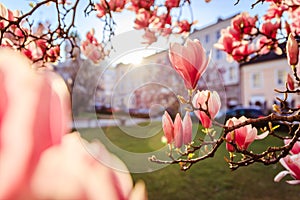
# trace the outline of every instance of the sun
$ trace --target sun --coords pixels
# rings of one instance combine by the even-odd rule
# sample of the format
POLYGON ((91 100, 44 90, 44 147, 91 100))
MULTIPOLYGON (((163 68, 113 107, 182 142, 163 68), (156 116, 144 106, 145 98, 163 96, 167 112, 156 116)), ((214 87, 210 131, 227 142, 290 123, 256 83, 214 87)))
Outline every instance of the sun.
POLYGON ((157 52, 154 50, 146 50, 142 49, 144 50, 139 50, 131 52, 119 58, 116 62, 117 63, 129 64, 138 65, 142 63, 144 58, 151 55, 155 54, 157 52))

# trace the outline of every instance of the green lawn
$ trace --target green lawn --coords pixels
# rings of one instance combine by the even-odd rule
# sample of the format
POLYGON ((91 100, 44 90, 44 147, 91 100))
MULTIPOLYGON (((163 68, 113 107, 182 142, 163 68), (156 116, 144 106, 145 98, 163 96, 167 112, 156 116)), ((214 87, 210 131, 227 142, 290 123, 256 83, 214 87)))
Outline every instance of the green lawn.
MULTIPOLYGON (((271 200, 278 199, 282 200, 286 199, 291 200, 295 200, 300 198, 300 186, 287 185, 284 181, 274 184, 273 179, 276 174, 283 169, 280 164, 269 166, 264 166, 258 163, 248 167, 241 168, 235 171, 230 171, 224 159, 227 154, 224 145, 217 153, 215 157, 196 164, 187 172, 180 171, 179 166, 173 165, 164 168, 150 173, 146 173, 132 174, 134 180, 143 179, 146 183, 150 200, 159 199, 167 200, 188 199, 226 199, 230 200, 241 199, 258 199, 271 200)), ((163 146, 160 141, 162 134, 161 132, 146 139, 141 139, 125 134, 127 132, 134 134, 141 134, 146 135, 156 131, 160 124, 153 124, 153 126, 140 127, 141 129, 134 127, 112 127, 102 128, 107 138, 116 145, 121 148, 128 151, 139 153, 152 151, 163 146)), ((83 137, 89 140, 99 137, 99 129, 85 129, 80 131, 83 137)), ((253 149, 263 149, 268 144, 277 144, 281 142, 272 138, 255 143, 251 145, 253 149)))

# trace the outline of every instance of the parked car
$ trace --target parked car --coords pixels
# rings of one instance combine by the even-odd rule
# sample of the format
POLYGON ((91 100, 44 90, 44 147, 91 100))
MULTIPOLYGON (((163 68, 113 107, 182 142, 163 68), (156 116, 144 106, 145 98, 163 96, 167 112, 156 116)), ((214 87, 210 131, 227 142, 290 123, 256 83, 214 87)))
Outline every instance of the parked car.
POLYGON ((144 109, 130 108, 129 111, 129 113, 131 117, 140 118, 150 118, 149 113, 149 109, 144 109))
MULTIPOLYGON (((222 115, 215 119, 219 122, 225 124, 227 120, 233 117, 240 118, 241 116, 245 116, 247 118, 258 118, 263 117, 266 115, 261 110, 255 107, 235 107, 237 108, 230 109, 222 115)), ((263 124, 258 124, 257 126, 259 127, 265 125, 263 124)))
POLYGON ((112 114, 113 111, 110 105, 105 105, 97 103, 95 105, 95 109, 96 113, 101 114, 112 114))

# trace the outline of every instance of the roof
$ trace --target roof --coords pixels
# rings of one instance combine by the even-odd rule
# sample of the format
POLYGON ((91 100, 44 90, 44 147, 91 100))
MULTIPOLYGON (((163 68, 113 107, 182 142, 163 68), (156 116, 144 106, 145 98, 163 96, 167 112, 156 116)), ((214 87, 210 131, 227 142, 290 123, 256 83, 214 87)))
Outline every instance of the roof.
POLYGON ((285 43, 281 43, 280 45, 279 43, 279 47, 282 49, 283 53, 280 55, 277 54, 273 51, 272 51, 269 53, 258 57, 253 59, 248 62, 242 63, 241 62, 240 67, 247 65, 252 64, 263 62, 274 60, 280 59, 284 59, 286 58, 285 47, 286 44, 285 43))
POLYGON ((193 33, 199 31, 204 30, 216 25, 216 24, 220 23, 224 21, 227 21, 232 19, 241 13, 237 13, 231 16, 226 18, 218 17, 217 21, 216 22, 212 24, 206 25, 205 26, 200 28, 201 29, 194 29, 193 33))

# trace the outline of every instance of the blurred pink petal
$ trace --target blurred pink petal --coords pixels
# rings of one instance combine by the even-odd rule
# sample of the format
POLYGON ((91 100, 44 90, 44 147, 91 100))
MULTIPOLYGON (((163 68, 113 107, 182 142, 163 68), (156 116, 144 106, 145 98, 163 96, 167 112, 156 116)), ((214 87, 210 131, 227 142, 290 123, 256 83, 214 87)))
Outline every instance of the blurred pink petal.
MULTIPOLYGON (((124 170, 126 166, 121 166, 122 171, 110 168, 106 161, 116 163, 123 163, 113 156, 99 143, 95 144, 95 143, 90 144, 84 141, 82 142, 78 133, 65 135, 61 145, 50 148, 42 155, 41 160, 33 177, 32 184, 32 190, 35 196, 40 199, 117 199, 127 199, 131 195, 131 191, 133 187, 133 183, 131 178, 129 172, 124 170), (90 145, 92 145, 93 151, 89 151, 90 145)), ((142 199, 146 197, 145 187, 138 185, 134 192, 137 198, 142 199)))
MULTIPOLYGON (((67 129, 66 125, 59 120, 68 121, 70 116, 69 103, 67 88, 62 87, 58 94, 50 82, 55 77, 49 78, 45 77, 45 74, 40 74, 29 66, 29 60, 17 53, 7 49, 0 49, 0 88, 2 96, 0 102, 0 178, 0 199, 6 199, 17 198, 21 196, 28 190, 28 186, 27 182, 33 172, 41 154, 44 150, 53 145, 60 143, 62 135, 66 133, 67 129), (53 110, 59 114, 63 114, 66 116, 54 117, 53 110)), ((61 79, 60 84, 65 85, 61 79)))

